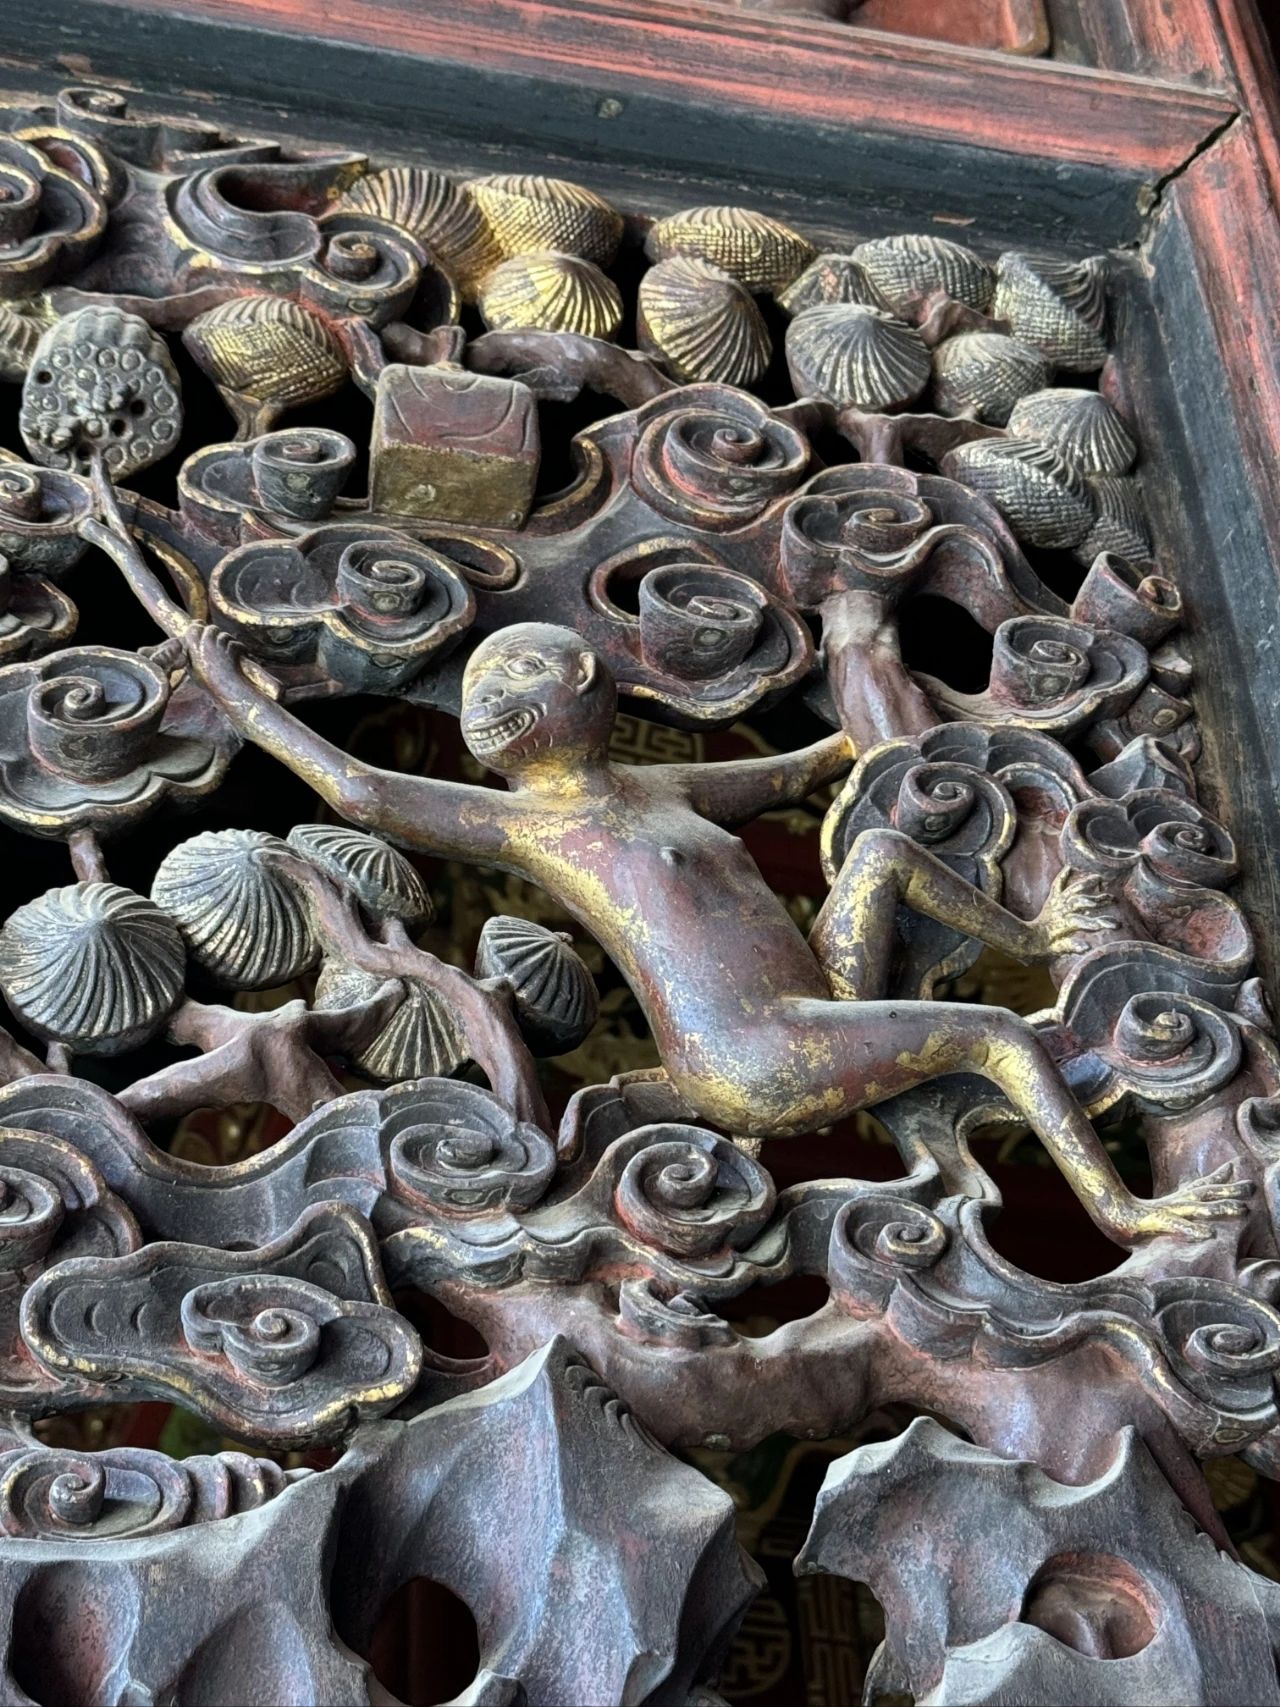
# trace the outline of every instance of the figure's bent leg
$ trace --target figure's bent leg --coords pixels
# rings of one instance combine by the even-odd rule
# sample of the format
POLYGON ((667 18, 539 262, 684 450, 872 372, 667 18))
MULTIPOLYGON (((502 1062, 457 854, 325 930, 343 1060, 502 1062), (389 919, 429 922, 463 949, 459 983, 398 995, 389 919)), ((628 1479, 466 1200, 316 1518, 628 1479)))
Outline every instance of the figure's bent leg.
POLYGON ((1161 1233, 1207 1234, 1211 1220, 1244 1216, 1249 1186, 1218 1176, 1189 1184, 1162 1200, 1139 1200, 1128 1190, 1033 1030, 1018 1016, 1004 1009, 937 1002, 832 1002, 792 1001, 782 1004, 780 1019, 790 1059, 798 1054, 814 1062, 821 1079, 816 1093, 838 1087, 845 1112, 879 1103, 947 1073, 974 1073, 994 1084, 1041 1139, 1094 1222, 1124 1246, 1161 1233))
POLYGON ((893 948, 897 909, 903 905, 1021 959, 1035 958, 1042 942, 1034 923, 1019 919, 902 832, 883 829, 862 832, 849 852, 812 929, 809 942, 838 994, 846 999, 867 1000, 882 995, 893 948))

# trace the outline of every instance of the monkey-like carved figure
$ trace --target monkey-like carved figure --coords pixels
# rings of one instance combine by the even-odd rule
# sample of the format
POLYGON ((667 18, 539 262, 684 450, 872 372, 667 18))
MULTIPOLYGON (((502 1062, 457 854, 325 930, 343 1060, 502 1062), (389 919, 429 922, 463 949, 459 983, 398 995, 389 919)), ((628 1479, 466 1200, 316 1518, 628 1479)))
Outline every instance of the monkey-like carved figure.
POLYGON ((1249 1187, 1217 1174, 1153 1201, 1129 1193, 1029 1025, 1007 1010, 931 1001, 880 1000, 900 903, 1025 960, 1039 961, 1082 948, 1105 921, 1101 900, 1086 881, 1060 882, 1035 920, 1017 918, 902 834, 873 830, 858 838, 807 942, 731 828, 806 795, 848 769, 852 756, 843 734, 788 755, 726 762, 634 767, 612 762, 607 753, 617 705, 616 685, 599 657, 568 629, 520 623, 484 639, 465 667, 461 734, 474 757, 506 779, 510 792, 365 766, 318 736, 244 678, 233 639, 210 626, 191 630, 186 641, 195 673, 245 735, 298 773, 344 818, 424 853, 493 866, 537 883, 593 935, 625 975, 643 1008, 672 1082, 706 1120, 736 1135, 787 1136, 817 1128, 946 1073, 976 1073, 996 1085, 1040 1136, 1096 1223, 1125 1246, 1159 1234, 1207 1235, 1210 1222, 1244 1216, 1249 1187))

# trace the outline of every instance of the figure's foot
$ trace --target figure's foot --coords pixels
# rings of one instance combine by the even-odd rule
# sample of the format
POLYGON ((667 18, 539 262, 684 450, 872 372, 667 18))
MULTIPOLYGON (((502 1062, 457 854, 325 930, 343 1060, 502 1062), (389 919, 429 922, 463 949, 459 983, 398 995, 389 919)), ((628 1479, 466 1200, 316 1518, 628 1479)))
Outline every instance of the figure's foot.
POLYGON ((1065 868, 1056 878, 1040 912, 1031 925, 1033 958, 1049 961, 1064 955, 1080 954, 1098 945, 1095 938, 1119 927, 1119 909, 1098 876, 1065 868))
POLYGON ((1191 1241, 1199 1241, 1212 1237, 1218 1223, 1242 1220, 1249 1212, 1248 1201, 1255 1191, 1252 1182, 1232 1179, 1232 1163, 1226 1163, 1208 1176, 1185 1183, 1173 1192, 1161 1198, 1146 1200, 1132 1197, 1111 1220, 1110 1232, 1121 1243, 1131 1248, 1153 1238, 1171 1236, 1191 1241))

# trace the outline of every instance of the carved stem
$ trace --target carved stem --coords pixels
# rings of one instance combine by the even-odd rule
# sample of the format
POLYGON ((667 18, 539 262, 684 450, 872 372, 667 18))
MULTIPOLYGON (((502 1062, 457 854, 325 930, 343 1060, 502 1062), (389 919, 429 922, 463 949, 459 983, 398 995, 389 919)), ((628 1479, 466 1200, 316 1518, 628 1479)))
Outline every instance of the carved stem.
POLYGON ((0 1026, 0 1083, 6 1084, 33 1074, 42 1074, 48 1069, 36 1056, 19 1044, 4 1028, 0 1026))
POLYGON ((466 346, 465 363, 475 371, 525 378, 535 391, 539 390, 538 372, 554 375, 556 396, 570 397, 586 387, 613 398, 630 409, 674 389, 674 384, 649 358, 637 356, 613 344, 580 335, 525 330, 486 333, 466 346))
POLYGON ((353 1055, 388 1021, 400 997, 399 985, 389 981, 367 1000, 339 1010, 311 1013, 298 1001, 287 1009, 248 1015, 223 1006, 185 1000, 166 1028, 169 1041, 201 1049, 198 1058, 175 1063, 133 1084, 121 1093, 121 1102, 142 1121, 179 1116, 199 1107, 224 1107, 243 1102, 266 1102, 296 1122, 345 1091, 322 1057, 327 1053, 353 1055))
POLYGON ((839 430, 857 452, 860 460, 864 462, 898 467, 902 465, 903 449, 901 424, 893 417, 879 413, 864 413, 854 408, 848 408, 840 411, 836 418, 839 430))
POLYGON ((92 829, 87 827, 74 830, 68 838, 68 847, 74 871, 78 880, 82 882, 109 882, 110 878, 98 838, 92 829))
POLYGON ((468 1054, 486 1074, 494 1094, 520 1118, 549 1130, 549 1115, 538 1080, 535 1063, 517 1027, 506 989, 500 982, 476 979, 413 944, 399 920, 385 924, 383 941, 369 937, 353 898, 341 894, 304 860, 278 856, 294 882, 307 891, 317 929, 329 953, 368 972, 387 978, 412 978, 436 992, 453 1011, 461 1027, 468 1054))
POLYGON ((837 593, 822 603, 823 647, 827 675, 841 725, 859 753, 887 739, 921 733, 940 722, 938 713, 903 665, 895 620, 881 595, 864 589, 837 593))
POLYGON ((415 366, 430 366, 461 361, 466 339, 462 328, 452 325, 434 328, 427 332, 421 332, 402 322, 393 322, 382 329, 381 340, 384 354, 397 362, 415 366))
POLYGON ((243 294, 243 287, 237 283, 202 287, 192 291, 175 293, 155 298, 123 293, 104 293, 83 291, 70 287, 59 287, 49 293, 52 305, 63 315, 85 308, 110 306, 143 319, 154 329, 164 331, 181 331, 202 314, 243 294))
MULTIPOLYGON (((168 595, 160 581, 143 556, 122 516, 113 484, 100 457, 94 457, 92 469, 92 480, 95 500, 104 520, 89 518, 80 524, 79 533, 88 541, 103 551, 121 570, 131 589, 160 629, 172 638, 181 640, 199 623, 196 618, 168 595)), ((246 657, 241 662, 241 670, 255 686, 273 700, 278 699, 281 691, 279 681, 253 659, 246 657)))

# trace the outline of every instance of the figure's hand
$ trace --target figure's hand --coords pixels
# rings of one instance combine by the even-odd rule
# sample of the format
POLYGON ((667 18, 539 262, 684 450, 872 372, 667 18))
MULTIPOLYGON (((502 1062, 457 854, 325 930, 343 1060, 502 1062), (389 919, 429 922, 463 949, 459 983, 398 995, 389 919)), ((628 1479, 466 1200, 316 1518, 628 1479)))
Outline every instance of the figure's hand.
POLYGON ((1248 1201, 1255 1191, 1252 1182, 1232 1179, 1232 1163, 1227 1163, 1205 1177, 1185 1183, 1169 1195, 1151 1200, 1130 1198, 1114 1220, 1113 1235, 1129 1248, 1153 1238, 1172 1236, 1191 1241, 1199 1241, 1212 1237, 1218 1223, 1243 1219, 1249 1212, 1248 1201))
POLYGON ((200 625, 192 628, 184 637, 184 644, 193 674, 208 691, 221 702, 238 697, 247 686, 239 664, 244 654, 243 646, 230 634, 212 625, 200 625))
POLYGON ((1032 959, 1052 960, 1063 955, 1080 954, 1097 945, 1095 938, 1118 927, 1120 920, 1119 911, 1099 877, 1067 868, 1058 874, 1039 914, 1032 924, 1032 959))
POLYGON ((187 668, 188 662, 186 648, 181 640, 171 637, 153 646, 139 648, 139 654, 167 674, 171 675, 178 670, 187 668))

